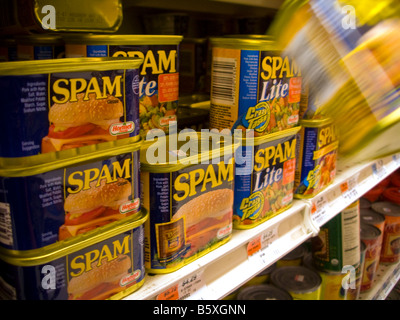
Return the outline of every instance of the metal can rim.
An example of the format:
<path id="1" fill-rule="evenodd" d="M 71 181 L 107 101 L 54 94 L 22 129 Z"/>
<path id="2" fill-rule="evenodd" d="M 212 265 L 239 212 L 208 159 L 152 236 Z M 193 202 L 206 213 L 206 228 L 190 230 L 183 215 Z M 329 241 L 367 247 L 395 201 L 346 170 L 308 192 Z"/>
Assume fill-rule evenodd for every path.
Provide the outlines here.
<path id="1" fill-rule="evenodd" d="M 138 69 L 143 62 L 143 59 L 135 57 L 128 58 L 126 57 L 99 57 L 94 58 L 90 57 L 83 57 L 79 58 L 73 58 L 51 59 L 40 60 L 14 61 L 8 62 L 0 65 L 0 76 L 19 76 L 40 74 L 53 73 L 68 72 L 91 71 L 101 71 L 119 69 Z"/>
<path id="2" fill-rule="evenodd" d="M 0 259 L 12 265 L 26 267 L 44 264 L 85 248 L 89 246 L 100 242 L 129 230 L 134 229 L 144 224 L 148 217 L 148 212 L 145 208 L 141 208 L 141 211 L 137 214 L 133 215 L 128 221 L 124 219 L 117 222 L 100 227 L 86 233 L 73 237 L 73 238 L 60 241 L 53 244 L 36 249 L 20 251 L 0 248 Z"/>

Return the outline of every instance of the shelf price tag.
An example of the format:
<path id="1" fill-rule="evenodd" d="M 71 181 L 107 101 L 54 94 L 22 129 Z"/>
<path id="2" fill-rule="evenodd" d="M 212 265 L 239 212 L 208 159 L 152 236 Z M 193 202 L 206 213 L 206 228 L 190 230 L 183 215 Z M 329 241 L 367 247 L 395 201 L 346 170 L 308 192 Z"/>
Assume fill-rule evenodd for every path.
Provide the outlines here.
<path id="1" fill-rule="evenodd" d="M 328 207 L 328 202 L 324 195 L 319 196 L 316 200 L 312 202 L 311 207 L 311 217 L 314 223 L 321 226 L 328 217 L 327 211 Z"/>
<path id="2" fill-rule="evenodd" d="M 384 165 L 383 160 L 377 160 L 376 162 L 372 164 L 372 169 L 374 177 L 379 181 L 381 181 L 387 173 L 387 171 Z"/>
<path id="3" fill-rule="evenodd" d="M 173 286 L 156 296 L 156 300 L 202 300 L 210 298 L 210 293 L 206 285 L 202 275 L 204 271 L 200 271 L 189 276 L 183 279 L 177 283 Z"/>
<path id="4" fill-rule="evenodd" d="M 347 181 L 343 182 L 340 186 L 342 197 L 349 204 L 355 201 L 360 197 L 357 190 L 357 177 L 353 177 Z"/>
<path id="5" fill-rule="evenodd" d="M 266 266 L 271 256 L 271 251 L 274 255 L 276 250 L 273 251 L 274 246 L 274 242 L 278 239 L 278 228 L 279 227 L 275 226 L 269 229 L 259 236 L 250 241 L 247 246 L 248 259 L 258 268 L 262 268 Z"/>

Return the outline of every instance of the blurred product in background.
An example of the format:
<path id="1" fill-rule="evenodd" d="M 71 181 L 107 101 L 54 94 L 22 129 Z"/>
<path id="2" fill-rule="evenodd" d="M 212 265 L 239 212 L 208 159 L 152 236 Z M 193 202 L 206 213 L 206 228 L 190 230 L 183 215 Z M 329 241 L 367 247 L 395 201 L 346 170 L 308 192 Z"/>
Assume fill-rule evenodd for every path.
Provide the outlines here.
<path id="1" fill-rule="evenodd" d="M 295 59 L 301 70 L 304 81 L 308 84 L 309 94 L 313 101 L 318 101 L 315 110 L 307 115 L 313 118 L 322 114 L 333 118 L 338 129 L 341 142 L 339 148 L 341 155 L 348 160 L 357 161 L 380 157 L 400 150 L 398 135 L 400 128 L 399 89 L 400 79 L 399 75 L 400 63 L 399 47 L 400 43 L 400 2 L 392 0 L 385 1 L 386 5 L 372 1 L 332 1 L 310 0 L 308 1 L 286 1 L 277 15 L 270 30 L 285 54 Z"/>

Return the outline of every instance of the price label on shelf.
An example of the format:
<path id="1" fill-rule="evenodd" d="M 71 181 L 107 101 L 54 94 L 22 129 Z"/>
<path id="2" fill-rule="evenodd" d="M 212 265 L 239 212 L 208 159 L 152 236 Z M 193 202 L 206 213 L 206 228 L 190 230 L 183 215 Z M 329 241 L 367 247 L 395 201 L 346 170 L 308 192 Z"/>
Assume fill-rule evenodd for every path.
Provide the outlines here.
<path id="1" fill-rule="evenodd" d="M 247 246 L 247 250 L 248 258 L 256 268 L 260 268 L 264 267 L 268 264 L 268 260 L 270 260 L 272 255 L 276 254 L 275 242 L 278 238 L 278 226 L 274 226 L 266 231 L 264 233 L 250 241 Z"/>
<path id="2" fill-rule="evenodd" d="M 350 204 L 357 200 L 360 196 L 357 190 L 357 176 L 355 176 L 346 181 L 339 185 L 342 193 L 342 197 L 345 202 L 349 204 Z"/>
<path id="3" fill-rule="evenodd" d="M 311 217 L 314 223 L 318 225 L 322 225 L 328 218 L 328 210 L 329 206 L 328 205 L 328 201 L 324 195 L 320 195 L 316 200 L 312 202 L 311 207 Z"/>
<path id="4" fill-rule="evenodd" d="M 202 275 L 204 271 L 200 271 L 185 278 L 168 289 L 158 295 L 157 296 L 157 300 L 201 300 L 210 299 L 210 293 L 207 287 Z"/>
<path id="5" fill-rule="evenodd" d="M 373 176 L 379 181 L 380 181 L 386 176 L 387 172 L 387 171 L 384 165 L 383 160 L 379 159 L 381 160 L 378 160 L 374 163 L 372 165 Z"/>

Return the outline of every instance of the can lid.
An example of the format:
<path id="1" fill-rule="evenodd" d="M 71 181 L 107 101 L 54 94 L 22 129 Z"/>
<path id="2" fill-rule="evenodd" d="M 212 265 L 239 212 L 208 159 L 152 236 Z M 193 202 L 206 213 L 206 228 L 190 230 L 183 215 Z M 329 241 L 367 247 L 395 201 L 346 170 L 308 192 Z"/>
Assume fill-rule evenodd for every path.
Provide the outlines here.
<path id="1" fill-rule="evenodd" d="M 295 126 L 295 127 L 280 131 L 272 133 L 265 135 L 254 137 L 243 137 L 242 140 L 242 144 L 246 146 L 250 146 L 259 145 L 268 142 L 275 141 L 279 139 L 296 135 L 300 130 L 302 128 L 299 126 Z"/>
<path id="2" fill-rule="evenodd" d="M 180 44 L 184 37 L 180 35 L 134 35 L 130 34 L 122 35 L 124 34 L 112 35 L 88 34 L 69 34 L 64 36 L 64 40 L 66 44 L 101 45 L 176 45 Z"/>
<path id="3" fill-rule="evenodd" d="M 363 240 L 372 240 L 378 238 L 382 233 L 378 228 L 372 225 L 364 223 L 360 223 L 360 239 Z"/>
<path id="4" fill-rule="evenodd" d="M 107 142 L 95 145 L 91 145 L 78 148 L 55 152 L 46 153 L 27 157 L 13 158 L 0 158 L 0 176 L 5 177 L 22 177 L 35 175 L 50 171 L 75 165 L 75 164 L 90 161 L 94 161 L 98 159 L 107 158 L 127 153 L 139 151 L 143 140 L 137 140 L 141 137 L 131 137 L 131 138 L 116 140 L 119 144 L 111 142 Z"/>
<path id="5" fill-rule="evenodd" d="M 237 300 L 291 300 L 293 299 L 289 293 L 283 289 L 274 286 L 269 284 L 262 284 L 258 285 L 255 285 L 243 288 L 239 292 L 237 296 Z"/>
<path id="6" fill-rule="evenodd" d="M 290 292 L 298 294 L 308 293 L 316 291 L 320 287 L 322 280 L 319 274 L 313 270 L 307 268 L 302 266 L 285 266 L 276 269 L 271 275 L 271 282 L 276 286 L 285 289 Z"/>
<path id="7" fill-rule="evenodd" d="M 83 57 L 81 58 L 72 58 L 52 59 L 38 60 L 16 61 L 8 62 L 0 65 L 0 76 L 12 76 L 31 75 L 53 73 L 69 72 L 92 71 L 96 71 L 115 70 L 119 69 L 123 70 L 128 69 L 138 69 L 144 60 L 136 57 L 129 58 L 123 57 L 98 57 L 94 58 L 88 57 Z"/>
<path id="8" fill-rule="evenodd" d="M 359 199 L 360 209 L 367 209 L 371 207 L 371 202 L 367 199 L 363 197 Z"/>
<path id="9" fill-rule="evenodd" d="M 123 219 L 97 228 L 69 239 L 66 239 L 41 248 L 30 250 L 19 251 L 0 248 L 0 259 L 10 264 L 18 266 L 34 266 L 44 264 L 95 244 L 122 233 L 138 227 L 144 224 L 148 217 L 148 213 L 143 207 L 140 212 L 127 219 Z"/>
<path id="10" fill-rule="evenodd" d="M 385 217 L 381 214 L 377 212 L 370 209 L 361 209 L 360 212 L 360 221 L 364 223 L 374 225 L 378 223 L 381 223 L 385 221 Z"/>
<path id="11" fill-rule="evenodd" d="M 165 173 L 179 170 L 183 168 L 196 164 L 207 163 L 211 163 L 211 159 L 222 159 L 230 161 L 236 149 L 239 145 L 239 141 L 235 141 L 231 136 L 220 134 L 216 134 L 209 132 L 196 132 L 183 130 L 178 134 L 171 134 L 167 135 L 161 130 L 151 132 L 155 134 L 154 139 L 149 139 L 149 135 L 147 135 L 147 140 L 143 143 L 140 154 L 141 170 L 156 173 Z M 161 133 L 158 136 L 157 132 Z"/>
<path id="12" fill-rule="evenodd" d="M 216 47 L 230 48 L 237 49 L 248 49 L 270 51 L 274 50 L 277 51 L 278 49 L 276 45 L 276 42 L 271 39 L 240 38 L 228 37 L 214 37 L 210 38 L 210 42 L 211 46 Z"/>
<path id="13" fill-rule="evenodd" d="M 293 260 L 302 258 L 305 254 L 306 252 L 306 248 L 303 246 L 305 245 L 300 245 L 294 249 L 286 255 L 280 259 L 283 260 Z"/>
<path id="14" fill-rule="evenodd" d="M 382 195 L 384 199 L 395 204 L 400 205 L 400 187 L 392 187 L 385 189 L 385 190 Z"/>
<path id="15" fill-rule="evenodd" d="M 381 202 L 376 202 L 372 204 L 372 209 L 375 211 L 385 215 L 392 216 L 400 216 L 400 206 L 394 203 L 393 203 L 385 201 Z"/>

